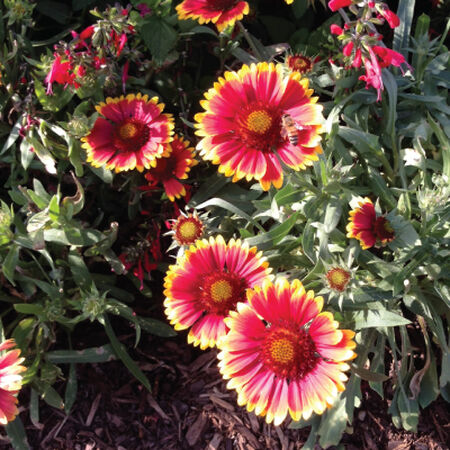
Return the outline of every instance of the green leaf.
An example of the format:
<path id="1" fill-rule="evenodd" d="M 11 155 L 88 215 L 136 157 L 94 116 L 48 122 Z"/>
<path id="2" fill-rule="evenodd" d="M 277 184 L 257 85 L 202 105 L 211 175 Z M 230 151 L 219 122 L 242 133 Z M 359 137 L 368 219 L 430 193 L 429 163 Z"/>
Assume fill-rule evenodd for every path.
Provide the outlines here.
<path id="1" fill-rule="evenodd" d="M 441 393 L 444 398 L 447 402 L 450 402 L 450 352 L 447 350 L 443 353 L 442 358 L 441 375 L 439 379 L 439 385 Z"/>
<path id="2" fill-rule="evenodd" d="M 70 269 L 74 278 L 75 283 L 82 289 L 86 291 L 89 291 L 92 285 L 93 281 L 90 273 L 83 259 L 76 250 L 70 250 L 68 257 L 68 262 L 70 266 Z"/>
<path id="3" fill-rule="evenodd" d="M 64 407 L 64 403 L 61 397 L 55 389 L 49 385 L 44 385 L 42 391 L 40 391 L 41 397 L 48 405 L 58 409 L 63 409 Z"/>
<path id="4" fill-rule="evenodd" d="M 34 158 L 35 154 L 32 150 L 32 147 L 29 142 L 25 139 L 23 139 L 20 145 L 21 164 L 26 171 L 28 169 L 31 163 Z"/>
<path id="5" fill-rule="evenodd" d="M 251 217 L 243 211 L 227 201 L 217 197 L 206 201 L 197 206 L 198 210 L 199 209 L 205 208 L 209 206 L 216 206 L 222 208 L 231 212 L 248 221 L 249 222 L 261 231 L 264 232 L 264 228 L 257 222 Z"/>
<path id="6" fill-rule="evenodd" d="M 410 431 L 416 432 L 419 418 L 419 406 L 417 401 L 407 397 L 403 390 L 399 388 L 399 392 L 397 404 L 398 410 L 402 421 L 402 425 L 405 430 Z"/>
<path id="7" fill-rule="evenodd" d="M 33 304 L 19 303 L 21 304 L 17 304 L 13 305 L 15 310 L 20 313 L 33 315 L 38 316 L 42 314 L 43 314 L 44 310 L 43 306 L 38 304 Z"/>
<path id="8" fill-rule="evenodd" d="M 156 15 L 151 15 L 144 23 L 140 29 L 140 34 L 145 44 L 150 51 L 154 59 L 158 64 L 162 64 L 171 50 L 174 48 L 177 40 L 177 33 L 173 27 L 167 23 L 165 19 Z"/>
<path id="9" fill-rule="evenodd" d="M 49 205 L 48 206 L 48 214 L 51 220 L 54 222 L 58 223 L 60 220 L 60 209 L 58 197 L 59 196 L 55 195 L 51 198 Z"/>
<path id="10" fill-rule="evenodd" d="M 10 440 L 13 450 L 28 450 L 31 448 L 28 442 L 25 429 L 21 420 L 18 415 L 14 421 L 10 422 L 5 426 L 5 430 Z"/>
<path id="11" fill-rule="evenodd" d="M 400 0 L 399 5 L 397 11 L 397 15 L 400 21 L 400 25 L 395 29 L 394 33 L 393 50 L 401 53 L 404 55 L 406 60 L 408 60 L 408 53 L 406 49 L 409 43 L 409 38 L 411 34 L 411 27 L 414 14 L 415 0 Z"/>
<path id="12" fill-rule="evenodd" d="M 137 321 L 143 330 L 154 335 L 162 337 L 173 337 L 177 336 L 177 332 L 169 325 L 165 323 L 155 319 L 151 318 L 138 317 Z"/>
<path id="13" fill-rule="evenodd" d="M 53 87 L 54 95 L 47 95 L 46 91 L 42 83 L 36 78 L 34 78 L 34 84 L 35 92 L 36 96 L 41 104 L 45 110 L 54 112 L 58 111 L 68 104 L 72 98 L 74 94 L 70 88 L 65 89 L 61 86 L 57 85 Z"/>
<path id="14" fill-rule="evenodd" d="M 351 370 L 357 375 L 361 378 L 368 381 L 377 382 L 381 382 L 385 381 L 389 379 L 389 377 L 382 373 L 373 372 L 364 368 L 355 366 L 351 366 Z"/>
<path id="15" fill-rule="evenodd" d="M 315 229 L 312 224 L 311 220 L 308 220 L 302 235 L 302 246 L 304 254 L 314 263 L 316 262 L 316 256 L 314 251 Z"/>
<path id="16" fill-rule="evenodd" d="M 325 226 L 324 231 L 328 234 L 334 230 L 338 224 L 342 213 L 342 207 L 341 203 L 334 199 L 331 199 L 328 204 L 326 208 L 325 217 L 323 222 Z"/>
<path id="17" fill-rule="evenodd" d="M 116 359 L 116 356 L 111 345 L 107 344 L 99 347 L 93 347 L 82 350 L 59 350 L 51 351 L 46 353 L 46 359 L 50 362 L 56 364 L 88 363 L 97 363 L 108 362 Z"/>
<path id="18" fill-rule="evenodd" d="M 275 194 L 274 199 L 276 203 L 279 207 L 283 206 L 287 204 L 291 204 L 298 200 L 304 192 L 304 189 L 300 189 L 294 188 L 291 184 L 287 184 Z"/>
<path id="19" fill-rule="evenodd" d="M 321 421 L 321 424 L 318 430 L 318 434 L 320 435 L 319 443 L 321 447 L 326 448 L 330 446 L 339 444 L 343 433 L 346 427 L 348 417 L 347 416 L 345 407 L 346 403 L 346 398 L 341 395 L 335 402 L 332 408 L 325 413 Z"/>
<path id="20" fill-rule="evenodd" d="M 419 403 L 421 408 L 425 408 L 431 404 L 439 395 L 439 387 L 435 356 L 432 354 L 430 354 L 431 360 L 430 366 L 424 375 L 421 381 L 420 386 L 420 392 L 418 398 Z M 427 351 L 431 351 L 430 347 Z"/>
<path id="21" fill-rule="evenodd" d="M 134 360 L 130 357 L 125 348 L 120 342 L 117 338 L 112 328 L 107 315 L 103 315 L 103 323 L 106 332 L 110 340 L 115 353 L 117 357 L 121 359 L 124 364 L 133 376 L 144 385 L 149 392 L 151 392 L 151 388 L 149 380 L 141 370 Z"/>
<path id="22" fill-rule="evenodd" d="M 78 388 L 76 369 L 76 365 L 73 363 L 71 363 L 69 369 L 69 375 L 67 381 L 65 393 L 65 406 L 64 404 L 65 413 L 68 415 L 76 399 Z"/>
<path id="23" fill-rule="evenodd" d="M 19 322 L 12 333 L 12 337 L 20 348 L 27 348 L 31 341 L 33 332 L 37 323 L 36 319 L 34 317 L 30 317 L 24 319 Z"/>
<path id="24" fill-rule="evenodd" d="M 387 310 L 361 310 L 363 311 L 352 312 L 351 315 L 352 329 L 357 330 L 366 328 L 381 327 L 389 327 L 405 325 L 411 323 L 409 320 L 400 315 Z"/>
<path id="25" fill-rule="evenodd" d="M 7 255 L 4 260 L 2 266 L 2 270 L 3 274 L 14 287 L 15 285 L 14 276 L 16 267 L 18 263 L 20 247 L 14 243 L 10 248 Z"/>
<path id="26" fill-rule="evenodd" d="M 14 125 L 11 131 L 0 152 L 0 155 L 7 151 L 17 140 L 19 136 L 19 133 L 22 127 L 22 123 L 24 119 L 25 115 L 26 114 L 22 114 Z"/>

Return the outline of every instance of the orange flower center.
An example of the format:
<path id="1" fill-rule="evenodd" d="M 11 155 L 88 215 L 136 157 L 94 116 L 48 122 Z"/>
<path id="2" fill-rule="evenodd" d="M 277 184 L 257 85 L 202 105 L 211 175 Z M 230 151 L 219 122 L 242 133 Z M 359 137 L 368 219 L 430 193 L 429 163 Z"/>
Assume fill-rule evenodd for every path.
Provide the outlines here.
<path id="1" fill-rule="evenodd" d="M 187 218 L 182 216 L 177 220 L 174 227 L 175 231 L 175 237 L 177 241 L 181 245 L 188 245 L 193 244 L 196 240 L 200 238 L 203 232 L 203 224 L 200 220 L 190 214 Z"/>
<path id="2" fill-rule="evenodd" d="M 264 110 L 257 110 L 250 113 L 247 118 L 247 126 L 250 131 L 260 134 L 264 134 L 272 125 L 272 118 L 268 112 Z"/>
<path id="3" fill-rule="evenodd" d="M 269 326 L 265 339 L 262 345 L 262 358 L 267 367 L 271 369 L 277 376 L 294 380 L 301 379 L 313 370 L 317 363 L 318 359 L 314 343 L 310 336 L 304 330 L 289 324 L 281 324 L 280 326 L 276 325 Z"/>
<path id="4" fill-rule="evenodd" d="M 150 131 L 147 125 L 138 121 L 131 119 L 127 119 L 117 125 L 113 133 L 113 142 L 117 150 L 124 152 L 136 152 L 140 150 L 142 146 L 148 142 L 150 135 Z"/>
<path id="5" fill-rule="evenodd" d="M 211 299 L 216 303 L 220 303 L 228 301 L 231 297 L 233 293 L 233 287 L 229 281 L 221 279 L 212 283 L 210 289 Z"/>
<path id="6" fill-rule="evenodd" d="M 126 123 L 122 125 L 118 128 L 118 133 L 121 139 L 126 140 L 132 138 L 134 138 L 138 132 L 138 128 L 135 124 L 131 123 Z"/>
<path id="7" fill-rule="evenodd" d="M 266 152 L 272 151 L 280 146 L 283 142 L 281 135 L 281 112 L 275 109 L 268 107 L 268 105 L 262 102 L 254 102 L 241 110 L 237 115 L 235 123 L 236 127 L 233 134 L 234 139 L 238 140 L 246 147 Z"/>
<path id="8" fill-rule="evenodd" d="M 245 290 L 247 286 L 245 280 L 233 273 L 225 272 L 215 272 L 204 277 L 200 283 L 200 295 L 201 301 L 206 310 L 211 313 L 226 316 L 230 310 L 233 310 L 239 301 L 245 301 Z"/>
<path id="9" fill-rule="evenodd" d="M 337 267 L 328 271 L 326 275 L 328 282 L 330 288 L 341 292 L 344 291 L 350 279 L 350 273 L 342 268 Z"/>

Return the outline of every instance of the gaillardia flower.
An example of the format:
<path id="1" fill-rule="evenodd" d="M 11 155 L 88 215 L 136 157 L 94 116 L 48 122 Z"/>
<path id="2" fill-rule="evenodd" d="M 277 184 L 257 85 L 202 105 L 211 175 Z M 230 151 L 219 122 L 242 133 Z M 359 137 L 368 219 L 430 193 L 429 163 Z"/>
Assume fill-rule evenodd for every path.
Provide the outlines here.
<path id="1" fill-rule="evenodd" d="M 313 66 L 313 61 L 309 57 L 299 54 L 295 54 L 294 55 L 290 55 L 286 58 L 287 65 L 292 71 L 296 71 L 302 74 L 306 73 L 312 70 Z"/>
<path id="2" fill-rule="evenodd" d="M 188 178 L 188 173 L 192 167 L 198 163 L 194 156 L 194 149 L 189 146 L 189 142 L 175 134 L 173 141 L 165 145 L 166 149 L 165 154 L 160 158 L 156 160 L 156 165 L 145 174 L 145 178 L 149 181 L 151 185 L 155 184 L 159 182 L 163 184 L 167 197 L 172 201 L 186 195 L 186 191 L 184 186 L 179 180 Z"/>
<path id="3" fill-rule="evenodd" d="M 107 98 L 106 103 L 102 102 L 95 108 L 103 117 L 98 118 L 89 134 L 82 139 L 83 145 L 87 152 L 87 162 L 96 167 L 104 166 L 108 169 L 113 169 L 118 172 L 136 169 L 141 172 L 145 169 L 149 169 L 156 166 L 156 159 L 162 156 L 164 152 L 164 145 L 172 140 L 173 120 L 171 114 L 162 114 L 165 104 L 158 104 L 158 97 L 149 99 L 147 95 L 131 94 L 117 98 Z"/>
<path id="4" fill-rule="evenodd" d="M 341 267 L 334 267 L 326 272 L 326 277 L 328 284 L 329 288 L 339 292 L 343 292 L 346 288 L 349 282 L 350 282 L 351 276 L 350 272 Z"/>
<path id="5" fill-rule="evenodd" d="M 347 225 L 347 237 L 359 239 L 362 249 L 367 249 L 373 247 L 378 241 L 382 245 L 392 241 L 395 237 L 394 229 L 392 227 L 389 221 L 383 216 L 376 217 L 377 215 L 373 204 L 369 198 L 365 198 L 364 201 L 360 202 L 358 207 L 350 211 L 349 223 Z"/>
<path id="6" fill-rule="evenodd" d="M 308 79 L 302 79 L 300 73 L 292 72 L 287 76 L 283 75 L 285 69 L 283 64 L 263 63 L 245 65 L 236 72 L 226 72 L 205 95 L 205 99 L 200 102 L 205 111 L 196 115 L 196 134 L 203 137 L 197 147 L 202 157 L 219 166 L 218 170 L 226 176 L 233 176 L 234 183 L 242 178 L 258 180 L 264 190 L 268 190 L 272 184 L 277 188 L 281 188 L 283 181 L 283 173 L 280 161 L 295 170 L 303 169 L 313 161 L 318 159 L 317 154 L 321 153 L 320 138 L 322 115 L 322 106 L 316 104 L 317 97 L 311 97 L 313 90 L 308 89 Z"/>
<path id="7" fill-rule="evenodd" d="M 188 213 L 190 214 L 186 215 L 181 212 L 177 220 L 173 222 L 172 227 L 172 233 L 175 240 L 180 246 L 188 246 L 193 245 L 196 241 L 202 237 L 204 229 L 204 225 L 202 221 L 194 211 L 194 214 Z"/>
<path id="8" fill-rule="evenodd" d="M 238 0 L 185 0 L 176 7 L 179 20 L 193 19 L 197 20 L 200 24 L 203 24 L 211 22 L 215 24 L 219 32 L 220 32 L 230 25 L 234 25 L 236 21 L 240 20 L 249 13 L 249 6 L 247 2 Z"/>
<path id="9" fill-rule="evenodd" d="M 198 346 L 202 349 L 215 346 L 219 338 L 223 337 L 228 330 L 223 320 L 230 311 L 234 310 L 238 302 L 246 302 L 245 293 L 246 289 L 262 284 L 263 280 L 268 277 L 271 271 L 268 264 L 255 247 L 249 248 L 247 244 L 242 244 L 240 240 L 231 239 L 227 244 L 221 235 L 214 238 L 199 240 L 180 257 L 175 265 L 170 266 L 166 276 L 164 285 L 166 298 L 164 302 L 165 312 L 172 325 L 178 330 L 186 329 L 192 327 L 188 335 L 188 342 Z"/>
<path id="10" fill-rule="evenodd" d="M 319 415 L 332 404 L 339 391 L 344 391 L 344 382 L 348 379 L 343 372 L 350 368 L 344 361 L 352 359 L 356 356 L 353 350 L 356 345 L 353 340 L 354 332 L 349 330 L 338 330 L 338 324 L 329 312 L 321 312 L 323 301 L 322 297 L 315 297 L 312 291 L 305 292 L 302 284 L 297 279 L 290 284 L 285 278 L 279 278 L 274 284 L 268 280 L 264 282 L 262 288 L 256 287 L 247 291 L 248 304 L 239 303 L 235 311 L 231 311 L 225 323 L 231 331 L 219 342 L 219 348 L 223 351 L 218 355 L 220 371 L 225 379 L 229 379 L 227 385 L 228 389 L 237 389 L 239 406 L 247 405 L 247 410 L 266 417 L 266 421 L 278 425 L 286 418 L 288 412 L 293 419 L 309 418 L 313 411 Z"/>
<path id="11" fill-rule="evenodd" d="M 26 367 L 20 365 L 24 360 L 24 358 L 20 358 L 20 349 L 15 349 L 7 352 L 0 356 L 0 424 L 5 425 L 14 419 L 18 413 L 17 405 L 18 401 L 15 395 L 20 389 L 22 385 L 22 377 L 21 372 L 25 371 Z M 3 351 L 8 350 L 16 345 L 15 341 L 13 339 L 9 339 L 0 344 L 0 352 Z"/>

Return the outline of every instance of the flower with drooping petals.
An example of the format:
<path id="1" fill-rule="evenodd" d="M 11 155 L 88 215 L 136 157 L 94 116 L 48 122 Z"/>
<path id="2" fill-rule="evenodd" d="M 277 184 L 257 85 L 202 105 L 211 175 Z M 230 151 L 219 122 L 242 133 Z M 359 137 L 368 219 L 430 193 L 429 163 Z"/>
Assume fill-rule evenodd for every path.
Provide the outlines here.
<path id="1" fill-rule="evenodd" d="M 351 278 L 351 273 L 341 267 L 334 267 L 326 272 L 326 278 L 330 289 L 340 292 L 343 292 L 346 288 Z"/>
<path id="2" fill-rule="evenodd" d="M 171 142 L 165 145 L 166 149 L 164 156 L 156 160 L 156 165 L 145 174 L 145 178 L 149 181 L 151 185 L 158 183 L 162 183 L 168 198 L 172 201 L 186 195 L 186 190 L 184 185 L 178 180 L 187 179 L 190 168 L 194 166 L 198 163 L 194 156 L 194 149 L 189 146 L 189 142 L 176 134 Z"/>
<path id="3" fill-rule="evenodd" d="M 249 6 L 247 2 L 238 0 L 185 0 L 176 7 L 179 20 L 193 19 L 202 24 L 211 22 L 215 24 L 219 32 L 221 32 L 230 25 L 234 25 L 236 21 L 242 20 L 243 17 L 249 13 Z"/>
<path id="4" fill-rule="evenodd" d="M 244 302 L 246 289 L 262 284 L 263 280 L 268 277 L 271 271 L 261 253 L 254 247 L 250 248 L 239 240 L 231 239 L 227 244 L 221 235 L 214 238 L 199 240 L 180 257 L 175 265 L 170 266 L 166 276 L 164 285 L 166 298 L 164 302 L 166 316 L 177 331 L 192 327 L 188 335 L 188 342 L 203 349 L 215 346 L 218 340 L 224 336 L 228 330 L 224 320 L 230 311 L 234 310 L 238 302 Z"/>
<path id="5" fill-rule="evenodd" d="M 359 202 L 359 206 L 351 211 L 350 212 L 349 222 L 347 225 L 347 237 L 359 239 L 362 249 L 367 249 L 372 247 L 379 242 L 382 246 L 391 241 L 396 237 L 394 231 L 389 221 L 383 216 L 377 216 L 373 203 L 369 198 L 365 198 L 364 201 Z"/>
<path id="6" fill-rule="evenodd" d="M 286 77 L 283 64 L 264 63 L 245 65 L 236 72 L 226 72 L 205 95 L 205 99 L 200 102 L 205 111 L 195 115 L 197 134 L 203 138 L 197 146 L 201 156 L 215 164 L 219 165 L 218 170 L 226 176 L 233 176 L 233 183 L 245 177 L 248 182 L 253 179 L 258 180 L 264 190 L 268 190 L 272 184 L 277 188 L 281 188 L 283 181 L 283 173 L 280 161 L 297 171 L 305 168 L 318 158 L 317 154 L 322 152 L 320 145 L 322 124 L 322 106 L 316 104 L 317 97 L 311 97 L 313 90 L 308 88 L 308 79 L 304 78 L 297 72 L 291 72 Z M 295 123 L 295 131 L 298 138 L 297 145 L 293 145 L 284 132 L 281 117 L 288 114 Z"/>
<path id="7" fill-rule="evenodd" d="M 261 288 L 256 287 L 247 291 L 248 304 L 238 303 L 236 311 L 232 311 L 225 322 L 231 331 L 219 342 L 219 368 L 224 378 L 228 379 L 227 388 L 237 390 L 239 406 L 247 405 L 247 410 L 266 417 L 267 423 L 281 424 L 288 414 L 295 420 L 308 419 L 313 412 L 320 414 L 332 404 L 339 391 L 343 391 L 347 377 L 343 372 L 350 368 L 344 361 L 355 358 L 353 350 L 356 346 L 353 340 L 354 332 L 349 330 L 340 330 L 331 313 L 322 311 L 323 297 L 314 297 L 314 291 L 306 292 L 300 281 L 295 280 L 290 284 L 285 278 L 278 278 L 275 283 L 266 280 Z"/>
<path id="8" fill-rule="evenodd" d="M 313 61 L 306 56 L 299 54 L 295 54 L 287 56 L 287 65 L 292 71 L 296 71 L 302 74 L 306 73 L 312 70 L 313 66 Z"/>
<path id="9" fill-rule="evenodd" d="M 145 169 L 149 169 L 156 166 L 156 159 L 161 157 L 164 152 L 164 144 L 171 141 L 174 126 L 172 116 L 168 114 L 162 114 L 165 104 L 159 103 L 157 97 L 150 99 L 146 95 L 136 94 L 131 94 L 117 98 L 107 98 L 106 103 L 102 102 L 95 108 L 103 117 L 98 118 L 89 134 L 81 139 L 87 152 L 87 161 L 94 167 L 105 166 L 109 171 L 113 169 L 117 172 L 132 170 L 136 169 L 141 172 Z"/>
<path id="10" fill-rule="evenodd" d="M 0 424 L 5 425 L 14 419 L 18 413 L 17 405 L 18 401 L 15 395 L 20 389 L 22 385 L 22 377 L 21 373 L 27 369 L 21 365 L 25 358 L 20 358 L 20 350 L 18 349 L 8 351 L 0 356 Z M 0 344 L 0 352 L 10 349 L 16 345 L 15 341 L 13 339 L 9 339 Z"/>

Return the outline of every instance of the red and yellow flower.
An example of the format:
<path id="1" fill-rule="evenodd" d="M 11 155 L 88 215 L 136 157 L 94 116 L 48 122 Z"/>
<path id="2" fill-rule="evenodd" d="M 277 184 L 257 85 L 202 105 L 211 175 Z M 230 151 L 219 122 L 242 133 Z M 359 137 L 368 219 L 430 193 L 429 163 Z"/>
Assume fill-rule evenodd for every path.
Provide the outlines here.
<path id="1" fill-rule="evenodd" d="M 313 90 L 308 89 L 308 79 L 302 79 L 298 72 L 291 72 L 288 76 L 284 76 L 284 68 L 283 64 L 260 63 L 249 66 L 245 65 L 236 72 L 226 72 L 205 95 L 200 104 L 206 111 L 195 115 L 197 134 L 202 137 L 197 147 L 203 158 L 219 166 L 218 171 L 232 177 L 234 182 L 244 178 L 248 181 L 253 179 L 258 180 L 264 190 L 268 190 L 272 184 L 277 188 L 282 187 L 283 179 L 282 162 L 295 170 L 304 169 L 318 158 L 317 154 L 322 152 L 320 145 L 322 125 L 322 106 L 316 104 L 318 97 L 311 97 Z M 293 145 L 286 134 L 282 124 L 282 118 L 288 114 L 296 125 L 291 132 L 297 136 L 297 144 Z"/>
<path id="2" fill-rule="evenodd" d="M 180 20 L 192 19 L 196 20 L 201 24 L 203 24 L 211 22 L 215 24 L 219 32 L 222 31 L 230 25 L 234 25 L 236 21 L 242 20 L 243 17 L 249 13 L 249 6 L 247 2 L 238 0 L 185 0 L 177 6 L 176 9 Z"/>
<path id="3" fill-rule="evenodd" d="M 306 292 L 299 280 L 294 280 L 291 284 L 282 277 L 273 283 L 267 280 L 263 284 L 262 288 L 256 287 L 247 291 L 248 304 L 240 303 L 225 321 L 230 330 L 226 336 L 219 342 L 219 347 L 222 351 L 218 356 L 220 370 L 225 379 L 229 380 L 226 387 L 237 390 L 239 406 L 247 405 L 247 410 L 266 417 L 266 421 L 278 425 L 285 419 L 288 413 L 295 420 L 310 417 L 313 412 L 320 414 L 332 404 L 339 391 L 343 391 L 347 376 L 343 373 L 350 368 L 344 361 L 352 359 L 356 356 L 353 350 L 356 345 L 353 340 L 354 332 L 349 330 L 340 330 L 331 313 L 322 311 L 323 297 L 315 297 L 312 291 Z"/>
<path id="4" fill-rule="evenodd" d="M 383 216 L 377 216 L 374 205 L 369 198 L 365 198 L 364 201 L 359 202 L 359 206 L 351 211 L 350 212 L 349 222 L 346 227 L 347 231 L 347 237 L 359 239 L 362 249 L 367 249 L 372 247 L 378 243 L 385 244 L 392 241 L 395 237 L 395 233 L 389 221 Z"/>
<path id="5" fill-rule="evenodd" d="M 190 214 L 185 215 L 181 212 L 177 220 L 173 222 L 172 226 L 172 230 L 173 236 L 178 245 L 183 246 L 188 246 L 193 245 L 196 241 L 202 237 L 204 230 L 204 225 L 202 221 L 194 211 L 194 214 L 188 213 Z"/>
<path id="6" fill-rule="evenodd" d="M 166 276 L 164 285 L 166 298 L 164 302 L 166 315 L 176 330 L 183 330 L 191 327 L 188 337 L 188 342 L 203 349 L 215 346 L 218 340 L 224 336 L 228 330 L 224 320 L 230 311 L 234 310 L 238 302 L 244 302 L 246 289 L 262 284 L 263 280 L 270 275 L 271 270 L 265 260 L 255 247 L 249 248 L 247 244 L 242 244 L 240 240 L 231 239 L 227 244 L 221 235 L 214 238 L 199 240 L 180 257 L 175 265 L 170 266 Z"/>
<path id="7" fill-rule="evenodd" d="M 162 183 L 168 198 L 172 201 L 186 195 L 186 190 L 184 185 L 178 180 L 187 179 L 190 168 L 198 163 L 194 156 L 194 148 L 189 146 L 189 142 L 175 134 L 173 141 L 165 145 L 166 150 L 164 156 L 156 160 L 156 165 L 149 170 L 145 175 L 151 186 L 158 183 Z"/>
<path id="8" fill-rule="evenodd" d="M 328 284 L 329 288 L 339 292 L 343 292 L 346 288 L 351 278 L 351 273 L 343 268 L 341 267 L 333 267 L 326 273 L 326 277 Z"/>
<path id="9" fill-rule="evenodd" d="M 311 58 L 300 54 L 295 54 L 293 55 L 289 55 L 286 60 L 287 65 L 290 70 L 299 72 L 300 74 L 304 74 L 312 70 L 313 66 L 313 62 Z"/>
<path id="10" fill-rule="evenodd" d="M 146 95 L 136 94 L 131 94 L 117 98 L 107 98 L 106 103 L 102 102 L 95 108 L 101 116 L 97 119 L 90 133 L 82 139 L 83 145 L 87 152 L 87 162 L 96 167 L 105 166 L 109 171 L 113 169 L 117 172 L 132 170 L 136 169 L 141 172 L 145 169 L 149 169 L 156 166 L 156 159 L 161 157 L 164 153 L 164 145 L 172 140 L 172 136 L 174 126 L 172 116 L 168 114 L 163 114 L 164 104 L 158 102 L 157 96 L 151 99 Z"/>
<path id="11" fill-rule="evenodd" d="M 22 385 L 22 377 L 21 373 L 27 369 L 21 365 L 25 358 L 20 358 L 20 349 L 13 349 L 15 350 L 6 351 L 0 358 L 0 424 L 5 425 L 14 419 L 18 413 L 17 403 L 19 402 L 16 396 Z M 13 339 L 9 339 L 0 344 L 0 352 L 10 349 L 16 345 L 15 341 Z"/>

